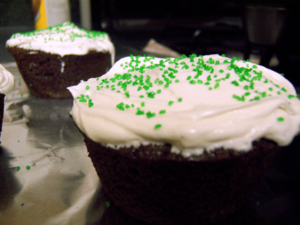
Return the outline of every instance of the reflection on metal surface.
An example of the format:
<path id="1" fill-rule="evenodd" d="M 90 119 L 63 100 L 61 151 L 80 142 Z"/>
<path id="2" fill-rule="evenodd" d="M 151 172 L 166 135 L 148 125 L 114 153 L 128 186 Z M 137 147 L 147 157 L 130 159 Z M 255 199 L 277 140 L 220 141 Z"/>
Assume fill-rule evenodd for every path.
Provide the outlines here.
<path id="1" fill-rule="evenodd" d="M 58 100 L 36 98 L 27 94 L 16 68 L 7 68 L 14 72 L 17 82 L 15 90 L 7 96 L 5 106 L 7 119 L 4 123 L 1 138 L 0 161 L 0 224 L 79 224 L 86 224 L 88 218 L 97 218 L 92 214 L 100 211 L 96 209 L 90 210 L 92 199 L 96 197 L 99 186 L 99 180 L 89 157 L 82 137 L 69 114 L 72 104 L 72 99 Z"/>

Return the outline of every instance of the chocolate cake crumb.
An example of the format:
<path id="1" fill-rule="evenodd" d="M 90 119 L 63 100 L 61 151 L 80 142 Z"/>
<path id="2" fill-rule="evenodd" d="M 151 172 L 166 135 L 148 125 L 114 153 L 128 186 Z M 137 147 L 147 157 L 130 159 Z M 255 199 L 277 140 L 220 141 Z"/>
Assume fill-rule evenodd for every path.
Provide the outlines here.
<path id="1" fill-rule="evenodd" d="M 62 57 L 57 54 L 52 54 L 36 50 L 29 50 L 16 47 L 8 47 L 7 49 L 12 55 L 14 57 L 20 72 L 31 94 L 38 97 L 47 98 L 70 98 L 72 97 L 70 93 L 66 88 L 77 84 L 82 80 L 87 80 L 92 77 L 98 77 L 106 73 L 110 66 L 110 53 L 107 53 L 92 51 L 85 55 L 66 55 Z"/>
<path id="2" fill-rule="evenodd" d="M 164 225 L 180 225 L 185 224 L 196 225 L 200 223 L 213 222 L 220 220 L 239 209 L 247 202 L 263 174 L 271 156 L 277 148 L 277 143 L 263 139 L 253 142 L 253 148 L 248 152 L 238 152 L 233 150 L 217 149 L 211 152 L 206 151 L 203 155 L 186 158 L 179 154 L 171 153 L 171 144 L 159 145 L 149 145 L 137 147 L 121 148 L 117 150 L 104 146 L 85 137 L 85 140 L 90 157 L 106 191 L 116 206 L 133 217 L 147 222 L 151 224 Z"/>

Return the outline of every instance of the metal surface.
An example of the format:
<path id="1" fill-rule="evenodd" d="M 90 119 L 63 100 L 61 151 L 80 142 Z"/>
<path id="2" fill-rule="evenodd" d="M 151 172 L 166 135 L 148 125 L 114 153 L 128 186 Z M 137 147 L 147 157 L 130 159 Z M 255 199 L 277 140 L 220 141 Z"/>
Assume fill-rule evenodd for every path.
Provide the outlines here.
<path id="1" fill-rule="evenodd" d="M 59 100 L 51 99 L 41 99 L 30 96 L 14 63 L 3 65 L 16 76 L 16 85 L 15 90 L 7 95 L 5 103 L 5 116 L 1 138 L 0 161 L 0 224 L 72 224 L 90 224 L 99 217 L 99 210 L 95 209 L 95 205 L 91 210 L 91 203 L 99 187 L 99 180 L 89 157 L 82 137 L 69 115 L 72 104 L 72 99 Z"/>

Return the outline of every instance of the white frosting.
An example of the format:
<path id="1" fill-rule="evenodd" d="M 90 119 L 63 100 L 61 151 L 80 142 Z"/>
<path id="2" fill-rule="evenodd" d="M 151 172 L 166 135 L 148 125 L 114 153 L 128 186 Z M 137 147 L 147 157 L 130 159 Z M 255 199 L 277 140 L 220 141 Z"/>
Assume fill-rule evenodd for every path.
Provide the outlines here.
<path id="1" fill-rule="evenodd" d="M 111 60 L 113 65 L 115 58 L 115 51 L 114 46 L 111 41 L 107 33 L 96 31 L 89 31 L 79 28 L 72 23 L 66 22 L 65 23 L 47 28 L 35 31 L 24 33 L 19 33 L 13 34 L 11 38 L 6 42 L 6 47 L 14 47 L 16 46 L 20 48 L 35 50 L 39 50 L 53 54 L 57 54 L 61 56 L 68 55 L 82 55 L 86 54 L 90 51 L 107 52 L 111 53 Z"/>
<path id="2" fill-rule="evenodd" d="M 0 93 L 5 94 L 13 90 L 14 86 L 14 76 L 8 71 L 0 64 Z"/>
<path id="3" fill-rule="evenodd" d="M 234 149 L 238 151 L 247 151 L 251 149 L 252 141 L 264 138 L 277 142 L 280 146 L 289 144 L 299 131 L 300 117 L 300 102 L 291 83 L 281 75 L 264 67 L 240 60 L 233 60 L 217 55 L 210 55 L 202 57 L 162 59 L 156 58 L 149 61 L 143 57 L 127 57 L 120 60 L 104 75 L 99 78 L 92 78 L 77 85 L 68 88 L 74 97 L 73 107 L 71 113 L 76 124 L 88 137 L 96 142 L 113 146 L 117 149 L 122 146 L 137 145 L 151 143 L 172 143 L 172 151 L 187 156 L 194 154 L 202 154 L 204 149 L 209 151 L 219 147 Z M 143 83 L 135 82 L 135 74 L 139 77 L 143 74 Z M 146 112 L 155 113 L 155 117 L 147 118 Z M 111 79 L 122 75 L 125 80 Z M 136 115 L 138 109 L 143 111 L 144 115 Z M 153 87 L 150 87 L 147 79 L 148 74 Z M 173 81 L 166 87 L 167 80 Z M 160 114 L 160 110 L 165 110 L 165 114 Z M 129 82 L 125 89 L 125 81 Z M 174 103 L 169 105 L 170 100 Z"/>

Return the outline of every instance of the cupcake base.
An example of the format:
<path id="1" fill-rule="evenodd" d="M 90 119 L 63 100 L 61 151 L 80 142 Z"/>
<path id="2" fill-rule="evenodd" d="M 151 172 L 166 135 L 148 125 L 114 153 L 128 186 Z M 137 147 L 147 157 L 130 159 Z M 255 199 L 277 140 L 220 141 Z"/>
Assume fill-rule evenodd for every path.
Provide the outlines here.
<path id="1" fill-rule="evenodd" d="M 110 59 L 111 55 L 107 53 L 92 51 L 85 55 L 66 55 L 62 57 L 60 55 L 47 53 L 42 51 L 28 50 L 16 47 L 7 48 L 7 49 L 15 59 L 19 70 L 29 90 L 33 95 L 44 98 L 70 98 L 72 97 L 70 93 L 66 88 L 77 84 L 82 80 L 87 80 L 92 77 L 98 77 L 106 73 L 110 66 Z"/>
<path id="2" fill-rule="evenodd" d="M 85 137 L 85 140 L 90 157 L 99 176 L 104 189 L 116 206 L 133 217 L 152 224 L 165 225 L 199 224 L 218 221 L 242 207 L 249 199 L 265 170 L 271 155 L 278 148 L 275 143 L 263 139 L 253 143 L 253 149 L 247 153 L 237 152 L 233 150 L 216 149 L 212 152 L 196 157 L 186 158 L 170 152 L 171 146 L 167 144 L 163 145 L 149 145 L 136 148 L 123 148 L 116 150 L 104 146 Z"/>

